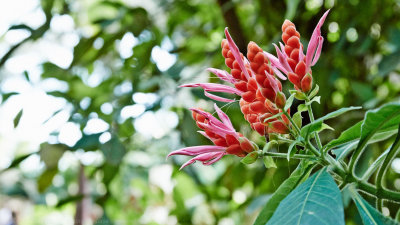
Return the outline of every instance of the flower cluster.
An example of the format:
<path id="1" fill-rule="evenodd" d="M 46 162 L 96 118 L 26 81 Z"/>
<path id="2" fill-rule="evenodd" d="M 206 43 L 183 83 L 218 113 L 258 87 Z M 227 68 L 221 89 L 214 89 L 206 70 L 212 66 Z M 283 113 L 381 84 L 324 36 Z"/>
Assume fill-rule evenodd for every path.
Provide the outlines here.
<path id="1" fill-rule="evenodd" d="M 222 80 L 231 84 L 231 86 L 222 84 L 210 83 L 193 83 L 181 85 L 181 87 L 202 87 L 206 96 L 214 100 L 222 102 L 234 102 L 235 100 L 222 97 L 209 92 L 236 94 L 240 97 L 239 104 L 244 117 L 249 123 L 252 129 L 256 131 L 261 135 L 267 135 L 272 133 L 281 134 L 288 134 L 293 127 L 286 116 L 290 112 L 284 112 L 286 103 L 286 97 L 282 90 L 282 85 L 278 78 L 286 81 L 287 77 L 297 91 L 307 94 L 312 89 L 312 75 L 311 66 L 315 65 L 320 56 L 323 42 L 320 29 L 329 11 L 328 9 L 319 21 L 308 44 L 307 53 L 303 54 L 303 46 L 300 41 L 300 35 L 293 23 L 286 19 L 282 26 L 282 37 L 283 43 L 279 43 L 279 47 L 274 44 L 278 57 L 262 50 L 255 42 L 248 43 L 247 58 L 241 53 L 228 32 L 227 27 L 225 31 L 226 39 L 221 41 L 222 54 L 225 59 L 225 63 L 230 72 L 213 68 L 207 69 Z M 227 115 L 216 106 L 214 106 L 221 120 L 221 122 L 210 114 L 199 109 L 192 109 L 194 118 L 199 128 L 203 129 L 201 133 L 213 142 L 216 146 L 205 146 L 189 147 L 172 152 L 168 156 L 178 154 L 196 156 L 182 166 L 182 168 L 198 160 L 208 165 L 218 161 L 224 154 L 231 154 L 242 157 L 255 149 L 245 137 L 235 131 Z"/>
<path id="2" fill-rule="evenodd" d="M 217 161 L 227 154 L 237 155 L 235 156 L 243 157 L 254 150 L 254 144 L 252 143 L 240 133 L 236 132 L 228 116 L 216 105 L 214 105 L 216 111 L 220 119 L 220 120 L 211 115 L 211 114 L 200 109 L 191 108 L 193 119 L 195 120 L 198 127 L 203 130 L 198 132 L 213 142 L 215 146 L 198 146 L 183 148 L 172 152 L 167 156 L 176 155 L 183 155 L 196 156 L 181 166 L 181 169 L 197 161 L 201 161 L 205 165 L 209 165 Z"/>

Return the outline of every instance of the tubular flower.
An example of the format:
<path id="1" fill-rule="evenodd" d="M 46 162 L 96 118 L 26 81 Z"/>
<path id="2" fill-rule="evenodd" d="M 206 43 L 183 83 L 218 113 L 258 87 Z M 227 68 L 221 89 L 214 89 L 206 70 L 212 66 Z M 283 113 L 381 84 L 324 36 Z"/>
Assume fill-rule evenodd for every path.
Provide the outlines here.
<path id="1" fill-rule="evenodd" d="M 182 155 L 195 156 L 180 167 L 181 169 L 197 161 L 201 161 L 205 165 L 210 165 L 218 161 L 225 155 L 229 154 L 244 157 L 246 154 L 255 150 L 253 144 L 241 134 L 235 131 L 229 118 L 217 105 L 214 105 L 216 111 L 220 119 L 220 120 L 211 115 L 211 114 L 200 109 L 191 109 L 193 117 L 198 127 L 204 131 L 199 131 L 199 132 L 214 143 L 214 145 L 187 147 L 172 152 L 167 156 L 178 155 Z"/>
<path id="2" fill-rule="evenodd" d="M 224 98 L 208 92 L 222 92 L 240 95 L 240 106 L 245 118 L 250 124 L 252 128 L 257 131 L 260 135 L 264 135 L 269 132 L 288 133 L 287 127 L 289 123 L 286 118 L 282 121 L 277 118 L 266 120 L 268 118 L 280 112 L 279 106 L 284 105 L 285 98 L 282 92 L 282 86 L 280 82 L 274 75 L 274 71 L 269 65 L 268 59 L 263 53 L 262 49 L 257 46 L 254 42 L 250 42 L 248 46 L 248 60 L 240 53 L 226 28 L 225 32 L 227 39 L 222 40 L 221 44 L 222 50 L 222 54 L 225 59 L 226 64 L 231 70 L 231 74 L 226 71 L 210 68 L 207 70 L 213 73 L 222 80 L 231 83 L 234 87 L 220 84 L 208 83 L 185 84 L 179 87 L 203 87 L 205 95 L 214 100 L 225 102 L 232 102 L 235 100 Z M 275 129 L 270 129 L 269 125 L 273 123 L 278 124 Z M 283 75 L 279 74 L 281 78 L 286 79 Z"/>
<path id="3" fill-rule="evenodd" d="M 264 52 L 266 56 L 270 59 L 274 70 L 278 74 L 280 74 L 279 70 L 286 74 L 290 82 L 293 83 L 296 89 L 306 93 L 312 88 L 312 75 L 311 66 L 314 66 L 318 60 L 320 56 L 324 39 L 321 35 L 321 28 L 329 12 L 329 10 L 324 13 L 324 14 L 319 21 L 313 32 L 312 36 L 308 44 L 306 56 L 303 52 L 303 46 L 300 41 L 300 35 L 295 26 L 291 21 L 285 20 L 282 26 L 282 39 L 284 44 L 280 43 L 280 49 L 276 44 L 275 47 L 278 57 L 276 57 L 271 54 Z"/>

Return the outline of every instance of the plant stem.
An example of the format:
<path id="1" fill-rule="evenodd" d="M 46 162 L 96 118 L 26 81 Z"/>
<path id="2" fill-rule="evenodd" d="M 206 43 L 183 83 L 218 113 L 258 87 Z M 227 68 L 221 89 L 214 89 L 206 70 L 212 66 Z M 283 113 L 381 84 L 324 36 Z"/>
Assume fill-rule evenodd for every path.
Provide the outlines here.
<path id="1" fill-rule="evenodd" d="M 314 122 L 314 117 L 312 109 L 311 104 L 307 104 L 310 102 L 310 99 L 307 97 L 305 101 L 306 101 L 307 109 L 309 116 L 311 122 Z M 322 144 L 319 137 L 318 133 L 314 133 L 314 136 L 315 138 L 319 149 L 322 149 Z"/>
<path id="2" fill-rule="evenodd" d="M 285 111 L 283 111 L 283 113 L 289 120 L 299 135 L 300 135 L 300 130 L 299 128 L 288 113 Z"/>
<path id="3" fill-rule="evenodd" d="M 367 181 L 370 177 L 375 171 L 382 163 L 389 151 L 389 149 L 388 149 L 380 155 L 369 167 L 362 177 L 361 180 Z"/>
<path id="4" fill-rule="evenodd" d="M 264 152 L 263 155 L 265 156 L 269 156 L 281 158 L 287 158 L 287 154 L 285 153 L 269 152 Z M 307 159 L 318 160 L 318 158 L 311 155 L 297 154 L 293 154 L 295 155 L 291 156 L 292 158 L 303 159 Z"/>
<path id="5" fill-rule="evenodd" d="M 376 183 L 375 183 L 378 195 L 384 188 L 383 185 L 383 181 L 387 170 L 398 153 L 400 148 L 400 124 L 399 126 L 399 131 L 397 136 L 394 142 L 384 160 L 378 171 L 376 178 Z M 382 212 L 382 208 L 383 202 L 381 199 L 377 199 L 376 205 L 378 210 Z"/>

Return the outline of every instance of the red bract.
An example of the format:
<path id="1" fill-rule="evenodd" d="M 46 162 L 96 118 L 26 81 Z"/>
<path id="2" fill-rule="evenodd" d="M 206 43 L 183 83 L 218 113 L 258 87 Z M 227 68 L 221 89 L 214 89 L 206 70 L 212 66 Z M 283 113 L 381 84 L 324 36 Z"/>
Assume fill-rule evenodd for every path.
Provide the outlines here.
<path id="1" fill-rule="evenodd" d="M 254 150 L 253 144 L 241 134 L 235 131 L 229 118 L 217 105 L 214 105 L 216 111 L 220 119 L 220 120 L 211 115 L 211 114 L 200 109 L 191 109 L 193 117 L 198 127 L 204 131 L 199 131 L 199 132 L 214 143 L 214 146 L 196 146 L 183 148 L 172 152 L 167 156 L 176 155 L 183 155 L 196 156 L 181 166 L 181 169 L 197 161 L 201 161 L 205 165 L 213 164 L 227 154 L 235 155 L 241 157 L 243 157 Z"/>

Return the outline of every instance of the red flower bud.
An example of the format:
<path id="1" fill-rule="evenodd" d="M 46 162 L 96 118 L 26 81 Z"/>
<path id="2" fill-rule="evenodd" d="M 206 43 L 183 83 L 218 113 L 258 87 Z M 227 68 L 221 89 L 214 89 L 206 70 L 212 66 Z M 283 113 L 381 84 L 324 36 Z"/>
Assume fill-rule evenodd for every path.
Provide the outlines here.
<path id="1" fill-rule="evenodd" d="M 284 108 L 286 103 L 286 99 L 285 95 L 281 92 L 277 92 L 275 99 L 275 103 L 278 108 L 282 109 Z"/>
<path id="2" fill-rule="evenodd" d="M 306 93 L 310 91 L 312 87 L 312 77 L 309 73 L 305 75 L 301 81 L 301 88 L 304 93 Z"/>

